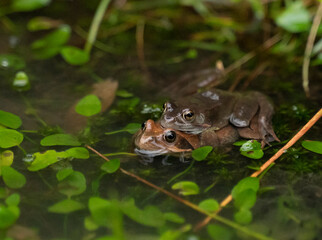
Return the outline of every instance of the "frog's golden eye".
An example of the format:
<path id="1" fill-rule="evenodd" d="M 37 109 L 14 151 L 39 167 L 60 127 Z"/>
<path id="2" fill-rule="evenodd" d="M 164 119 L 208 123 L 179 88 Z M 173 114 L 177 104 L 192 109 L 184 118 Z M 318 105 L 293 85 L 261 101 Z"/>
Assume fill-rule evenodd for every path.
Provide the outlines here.
<path id="1" fill-rule="evenodd" d="M 169 143 L 173 143 L 175 141 L 176 137 L 176 133 L 173 131 L 169 131 L 165 133 L 164 136 L 165 140 Z"/>
<path id="2" fill-rule="evenodd" d="M 193 111 L 189 110 L 187 112 L 186 110 L 183 114 L 183 118 L 188 121 L 193 121 L 195 116 L 194 115 Z"/>

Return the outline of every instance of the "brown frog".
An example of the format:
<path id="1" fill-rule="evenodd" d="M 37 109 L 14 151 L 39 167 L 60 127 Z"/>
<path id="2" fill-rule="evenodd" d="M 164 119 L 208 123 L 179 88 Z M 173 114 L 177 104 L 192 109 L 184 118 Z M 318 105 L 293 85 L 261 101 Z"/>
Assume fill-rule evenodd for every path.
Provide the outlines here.
<path id="1" fill-rule="evenodd" d="M 159 155 L 170 154 L 181 154 L 188 153 L 197 148 L 208 145 L 215 147 L 220 146 L 234 142 L 239 137 L 237 130 L 233 126 L 229 125 L 217 131 L 215 130 L 208 130 L 203 132 L 199 134 L 190 134 L 180 131 L 169 128 L 163 128 L 160 124 L 160 122 L 155 122 L 152 120 L 147 120 L 142 126 L 141 130 L 140 130 L 134 135 L 135 152 L 141 155 L 152 157 Z"/>
<path id="2" fill-rule="evenodd" d="M 165 128 L 171 128 L 175 130 L 186 132 L 192 134 L 199 134 L 206 131 L 210 135 L 223 128 L 231 124 L 235 127 L 241 137 L 253 139 L 257 139 L 262 141 L 262 146 L 274 140 L 279 141 L 272 127 L 271 120 L 273 113 L 273 107 L 265 95 L 254 91 L 243 93 L 233 93 L 217 89 L 212 89 L 179 99 L 173 102 L 166 102 L 164 105 L 164 111 L 161 117 L 160 122 L 161 126 Z"/>

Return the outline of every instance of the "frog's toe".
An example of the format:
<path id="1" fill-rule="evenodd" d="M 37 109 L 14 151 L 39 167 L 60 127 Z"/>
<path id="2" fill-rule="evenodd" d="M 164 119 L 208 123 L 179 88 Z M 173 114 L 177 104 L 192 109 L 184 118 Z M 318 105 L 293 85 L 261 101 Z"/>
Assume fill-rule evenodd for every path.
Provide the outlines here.
<path id="1" fill-rule="evenodd" d="M 234 126 L 239 127 L 245 127 L 249 126 L 250 122 L 250 120 L 248 119 L 243 119 L 236 117 L 233 113 L 230 118 L 230 121 Z"/>

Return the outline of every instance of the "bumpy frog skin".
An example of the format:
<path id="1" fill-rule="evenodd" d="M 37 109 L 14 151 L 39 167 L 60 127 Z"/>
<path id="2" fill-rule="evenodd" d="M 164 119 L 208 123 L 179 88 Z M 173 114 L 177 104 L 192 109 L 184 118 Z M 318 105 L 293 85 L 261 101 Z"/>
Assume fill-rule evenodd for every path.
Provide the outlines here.
<path id="1" fill-rule="evenodd" d="M 275 140 L 279 141 L 274 132 L 272 127 L 271 120 L 273 112 L 273 106 L 264 95 L 258 92 L 248 92 L 243 94 L 239 93 L 232 93 L 216 89 L 195 94 L 191 96 L 180 99 L 174 102 L 168 102 L 164 104 L 164 111 L 160 120 L 161 126 L 165 128 L 171 128 L 179 131 L 183 131 L 192 134 L 199 134 L 206 130 L 218 130 L 230 124 L 238 128 L 241 137 L 262 140 L 262 145 Z M 251 126 L 251 121 L 254 117 L 256 113 L 256 117 Z"/>
<path id="2" fill-rule="evenodd" d="M 203 146 L 210 145 L 215 147 L 227 144 L 232 143 L 237 140 L 238 136 L 239 136 L 237 131 L 233 126 L 229 125 L 217 131 L 211 130 L 207 130 L 200 134 L 189 134 L 179 131 L 167 128 L 162 127 L 159 122 L 155 122 L 152 120 L 148 120 L 143 125 L 142 129 L 138 131 L 134 137 L 134 143 L 136 147 L 134 151 L 140 155 L 152 157 L 160 155 L 169 154 L 188 153 L 197 148 Z"/>

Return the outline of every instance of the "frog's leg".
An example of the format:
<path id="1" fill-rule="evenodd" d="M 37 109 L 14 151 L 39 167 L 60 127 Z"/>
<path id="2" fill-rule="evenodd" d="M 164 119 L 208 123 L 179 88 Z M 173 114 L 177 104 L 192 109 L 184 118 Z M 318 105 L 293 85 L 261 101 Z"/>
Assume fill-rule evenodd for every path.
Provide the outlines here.
<path id="1" fill-rule="evenodd" d="M 253 95 L 253 93 L 252 93 L 245 96 L 240 96 L 237 100 L 233 109 L 233 111 L 230 117 L 230 121 L 234 126 L 239 127 L 247 127 L 249 126 L 252 119 L 258 110 L 259 106 L 257 99 Z"/>
<path id="2" fill-rule="evenodd" d="M 261 136 L 259 131 L 258 130 L 258 113 L 252 120 L 249 127 L 237 128 L 238 134 L 241 136 L 239 137 L 250 139 L 261 139 Z"/>
<path id="3" fill-rule="evenodd" d="M 273 106 L 269 101 L 266 96 L 260 93 L 257 93 L 257 98 L 259 103 L 258 124 L 258 130 L 260 134 L 261 139 L 266 143 L 268 143 L 274 141 L 274 140 L 280 142 L 273 129 L 271 119 L 272 121 L 272 116 L 274 112 Z"/>
<path id="4" fill-rule="evenodd" d="M 237 131 L 233 126 L 229 125 L 217 131 L 212 130 L 208 130 L 204 131 L 201 135 L 201 146 L 204 146 L 209 145 L 215 147 L 222 145 L 228 144 L 233 142 L 237 140 L 238 139 L 238 135 Z"/>

